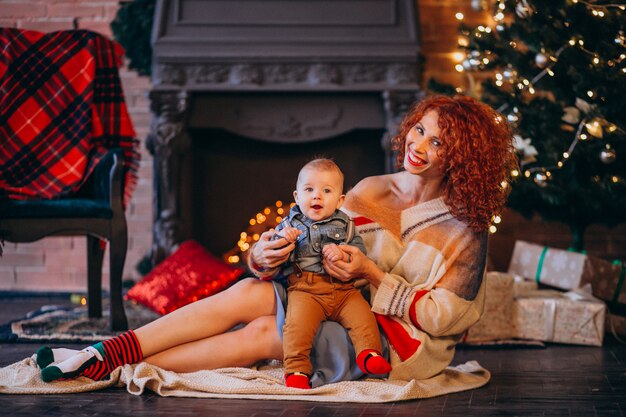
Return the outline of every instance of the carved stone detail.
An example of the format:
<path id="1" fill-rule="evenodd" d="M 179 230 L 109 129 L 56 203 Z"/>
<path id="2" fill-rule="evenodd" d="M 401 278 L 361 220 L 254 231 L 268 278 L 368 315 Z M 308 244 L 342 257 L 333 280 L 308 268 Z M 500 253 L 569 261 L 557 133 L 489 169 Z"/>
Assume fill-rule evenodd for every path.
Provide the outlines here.
<path id="1" fill-rule="evenodd" d="M 180 190 L 177 182 L 181 178 L 182 154 L 190 148 L 190 140 L 187 134 L 187 118 L 189 98 L 185 91 L 177 92 L 157 92 L 153 91 L 150 95 L 153 117 L 150 134 L 147 139 L 147 147 L 154 157 L 154 177 L 155 185 L 153 202 L 154 216 L 153 244 L 151 257 L 154 265 L 162 260 L 183 238 L 182 233 L 183 227 L 180 209 Z"/>
<path id="2" fill-rule="evenodd" d="M 198 64 L 175 64 L 171 63 L 159 65 L 153 78 L 156 85 L 168 85 L 183 86 L 188 83 L 192 83 L 197 86 L 205 86 L 217 85 L 237 87 L 244 85 L 269 87 L 275 85 L 292 85 L 300 88 L 309 86 L 328 85 L 358 86 L 362 84 L 401 85 L 416 85 L 417 79 L 417 72 L 414 64 L 402 63 L 317 63 L 295 64 L 257 63 L 232 64 L 228 63 Z"/>
<path id="3" fill-rule="evenodd" d="M 161 84 L 184 85 L 187 80 L 185 69 L 183 67 L 174 65 L 163 64 L 157 66 L 157 70 L 154 79 L 154 84 Z"/>
<path id="4" fill-rule="evenodd" d="M 258 85 L 264 83 L 263 71 L 260 65 L 241 64 L 231 66 L 229 79 L 231 83 L 236 85 L 247 84 L 254 84 Z"/>
<path id="5" fill-rule="evenodd" d="M 340 84 L 342 81 L 342 75 L 340 70 L 338 66 L 326 64 L 315 64 L 310 67 L 308 74 L 308 79 L 310 83 L 315 84 Z"/>
<path id="6" fill-rule="evenodd" d="M 257 120 L 252 121 L 252 117 L 244 113 L 241 114 L 241 125 L 243 132 L 249 132 L 250 136 L 262 132 L 268 136 L 288 138 L 292 141 L 306 140 L 314 135 L 316 131 L 332 130 L 337 126 L 343 115 L 342 109 L 338 106 L 333 109 L 331 109 L 323 116 L 312 119 L 310 114 L 303 118 L 299 115 L 289 114 L 274 120 L 270 119 L 264 119 L 262 123 Z"/>

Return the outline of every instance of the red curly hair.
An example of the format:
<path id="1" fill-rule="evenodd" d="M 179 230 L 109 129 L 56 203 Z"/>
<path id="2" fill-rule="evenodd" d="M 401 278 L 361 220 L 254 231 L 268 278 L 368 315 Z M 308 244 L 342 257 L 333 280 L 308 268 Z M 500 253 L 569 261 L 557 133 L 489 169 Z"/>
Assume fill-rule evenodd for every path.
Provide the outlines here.
<path id="1" fill-rule="evenodd" d="M 510 189 L 508 182 L 510 171 L 518 166 L 512 143 L 512 135 L 506 119 L 489 106 L 475 99 L 464 96 L 456 96 L 452 97 L 435 95 L 418 102 L 407 114 L 401 124 L 399 133 L 392 141 L 393 150 L 398 151 L 397 160 L 398 168 L 402 168 L 405 155 L 405 139 L 410 129 L 417 124 L 428 111 L 435 110 L 438 114 L 438 124 L 441 142 L 440 155 L 443 161 L 445 186 L 444 200 L 455 217 L 467 223 L 469 227 L 476 231 L 483 231 L 488 228 L 493 217 L 498 214 L 505 204 Z"/>

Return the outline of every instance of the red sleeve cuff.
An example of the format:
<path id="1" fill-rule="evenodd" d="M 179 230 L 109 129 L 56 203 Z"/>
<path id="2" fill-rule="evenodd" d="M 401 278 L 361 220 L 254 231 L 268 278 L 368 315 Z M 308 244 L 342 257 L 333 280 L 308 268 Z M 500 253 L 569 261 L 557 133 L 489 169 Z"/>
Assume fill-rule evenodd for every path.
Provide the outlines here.
<path id="1" fill-rule="evenodd" d="M 412 303 L 411 301 L 411 304 L 409 310 L 409 315 L 410 319 L 415 326 L 421 330 L 421 326 L 418 321 L 416 315 L 416 310 L 415 305 L 424 295 L 428 293 L 428 290 L 420 290 L 415 293 Z"/>

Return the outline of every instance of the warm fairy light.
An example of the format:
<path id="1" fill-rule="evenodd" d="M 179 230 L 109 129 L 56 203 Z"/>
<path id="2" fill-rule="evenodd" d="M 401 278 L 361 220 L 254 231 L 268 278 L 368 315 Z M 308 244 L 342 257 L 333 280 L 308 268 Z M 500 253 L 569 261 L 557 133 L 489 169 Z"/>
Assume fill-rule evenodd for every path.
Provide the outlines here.
<path id="1" fill-rule="evenodd" d="M 234 264 L 238 263 L 240 259 L 239 256 L 235 255 L 228 257 L 228 262 L 232 264 Z"/>
<path id="2" fill-rule="evenodd" d="M 469 46 L 469 40 L 468 38 L 463 36 L 459 36 L 457 40 L 457 44 L 462 47 L 465 47 Z"/>
<path id="3" fill-rule="evenodd" d="M 584 141 L 585 140 L 589 139 L 588 138 L 588 137 L 585 133 L 581 133 L 583 134 L 580 134 L 579 138 Z"/>
<path id="4" fill-rule="evenodd" d="M 277 213 L 281 215 L 284 213 L 284 209 L 282 207 L 277 209 Z"/>
<path id="5" fill-rule="evenodd" d="M 519 171 L 515 169 L 511 171 L 511 174 L 514 178 L 515 177 L 519 176 Z"/>
<path id="6" fill-rule="evenodd" d="M 496 233 L 497 229 L 498 228 L 494 225 L 491 225 L 489 228 L 489 232 L 493 234 Z"/>
<path id="7" fill-rule="evenodd" d="M 456 64 L 455 67 L 456 71 L 459 72 L 463 72 L 464 70 L 463 66 L 460 64 Z"/>
<path id="8" fill-rule="evenodd" d="M 560 168 L 565 164 L 561 161 L 558 161 L 557 163 L 557 167 Z"/>
<path id="9" fill-rule="evenodd" d="M 504 14 L 502 12 L 498 12 L 495 16 L 494 14 L 494 19 L 496 22 L 500 21 L 504 19 Z"/>
<path id="10" fill-rule="evenodd" d="M 240 238 L 243 240 L 245 240 L 247 236 L 247 233 L 245 232 L 241 232 L 240 234 Z"/>
<path id="11" fill-rule="evenodd" d="M 496 215 L 493 220 L 493 223 L 497 224 L 501 223 L 501 219 L 502 220 L 500 216 L 498 215 Z"/>
<path id="12" fill-rule="evenodd" d="M 260 237 L 261 236 L 257 233 L 253 234 L 252 238 L 254 241 L 258 241 Z"/>
<path id="13" fill-rule="evenodd" d="M 551 69 L 547 69 L 547 73 L 551 76 L 554 76 L 555 75 L 553 71 Z"/>
<path id="14" fill-rule="evenodd" d="M 502 181 L 501 184 L 500 183 L 502 189 L 504 189 L 508 188 L 509 184 L 507 181 Z"/>
<path id="15" fill-rule="evenodd" d="M 456 19 L 460 21 L 461 21 L 465 18 L 464 17 L 463 13 L 459 12 L 458 11 L 455 15 Z"/>
<path id="16" fill-rule="evenodd" d="M 455 90 L 458 94 L 462 94 L 463 93 L 463 89 L 460 87 L 456 87 Z"/>
<path id="17" fill-rule="evenodd" d="M 531 176 L 531 172 L 528 170 L 527 169 L 524 173 L 524 175 L 527 179 L 528 178 Z"/>
<path id="18" fill-rule="evenodd" d="M 550 171 L 546 171 L 545 173 L 546 177 L 550 178 L 552 175 Z"/>
<path id="19" fill-rule="evenodd" d="M 576 43 L 575 39 L 571 39 L 569 42 L 570 45 L 574 46 Z"/>
<path id="20" fill-rule="evenodd" d="M 533 87 L 529 87 L 528 91 L 529 91 L 530 94 L 535 94 L 535 89 Z"/>
<path id="21" fill-rule="evenodd" d="M 275 202 L 275 206 L 280 208 L 280 206 L 281 208 L 283 204 L 282 201 L 279 200 Z"/>
<path id="22" fill-rule="evenodd" d="M 600 61 L 598 57 L 594 57 L 593 59 L 593 63 L 596 65 L 599 64 Z"/>
<path id="23" fill-rule="evenodd" d="M 282 217 L 281 216 L 277 216 L 275 219 L 275 220 L 276 223 L 280 223 L 282 221 Z"/>
<path id="24" fill-rule="evenodd" d="M 465 54 L 461 52 L 456 52 L 452 54 L 455 61 L 460 62 L 465 58 Z"/>
<path id="25" fill-rule="evenodd" d="M 568 152 L 564 152 L 563 155 L 563 157 L 566 159 L 570 157 L 568 156 L 570 156 Z"/>
<path id="26" fill-rule="evenodd" d="M 81 297 L 80 302 L 81 305 L 83 306 L 87 304 L 87 300 L 86 297 L 82 296 L 84 297 Z"/>
<path id="27" fill-rule="evenodd" d="M 254 219 L 250 219 L 249 223 L 250 225 L 254 225 L 256 224 L 256 220 Z"/>
<path id="28" fill-rule="evenodd" d="M 271 211 L 269 207 L 266 207 L 263 212 L 266 215 L 270 214 L 270 210 Z"/>
<path id="29" fill-rule="evenodd" d="M 615 183 L 619 182 L 619 177 L 615 176 L 612 176 L 611 179 L 613 183 Z"/>
<path id="30" fill-rule="evenodd" d="M 587 96 L 591 98 L 593 98 L 594 94 L 594 92 L 590 90 L 588 91 L 587 92 Z"/>

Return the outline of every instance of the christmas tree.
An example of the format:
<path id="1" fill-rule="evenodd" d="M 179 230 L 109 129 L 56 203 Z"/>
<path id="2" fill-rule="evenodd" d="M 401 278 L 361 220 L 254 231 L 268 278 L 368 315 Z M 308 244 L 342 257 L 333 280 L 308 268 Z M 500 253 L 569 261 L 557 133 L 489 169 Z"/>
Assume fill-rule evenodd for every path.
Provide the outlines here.
<path id="1" fill-rule="evenodd" d="M 573 237 L 572 248 L 582 251 L 584 230 L 591 224 L 614 225 L 626 221 L 626 35 L 626 7 L 623 2 L 615 3 L 574 0 L 498 0 L 493 5 L 493 20 L 488 24 L 472 27 L 461 24 L 459 46 L 465 51 L 465 59 L 457 65 L 457 71 L 468 73 L 470 79 L 482 79 L 475 89 L 464 93 L 476 95 L 500 111 L 513 127 L 516 148 L 519 153 L 521 170 L 512 172 L 512 190 L 508 203 L 509 207 L 528 217 L 538 213 L 544 219 L 564 222 L 570 227 Z M 442 85 L 431 81 L 431 88 L 441 90 Z"/>

